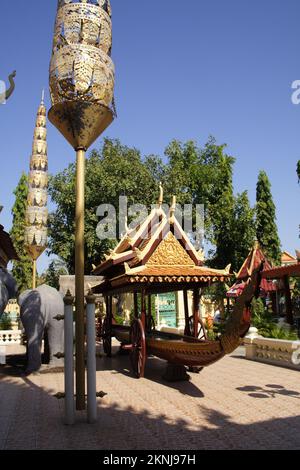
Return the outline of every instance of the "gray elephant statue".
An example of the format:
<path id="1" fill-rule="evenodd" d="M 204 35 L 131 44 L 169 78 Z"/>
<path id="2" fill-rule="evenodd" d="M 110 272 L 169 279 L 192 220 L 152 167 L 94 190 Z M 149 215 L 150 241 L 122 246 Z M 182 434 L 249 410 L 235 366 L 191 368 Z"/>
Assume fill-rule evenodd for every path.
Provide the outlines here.
<path id="1" fill-rule="evenodd" d="M 15 280 L 12 276 L 5 268 L 1 267 L 0 268 L 0 319 L 5 309 L 9 300 L 17 298 L 18 292 L 17 285 Z"/>
<path id="2" fill-rule="evenodd" d="M 64 304 L 62 296 L 57 290 L 47 285 L 43 285 L 33 290 L 28 290 L 21 294 L 18 301 L 20 306 L 21 319 L 27 338 L 27 362 L 26 375 L 38 371 L 42 365 L 42 359 L 41 355 L 42 341 L 45 335 L 45 349 L 49 349 L 48 351 L 49 367 L 53 368 L 58 367 L 63 367 L 63 359 L 55 357 L 56 353 L 64 353 L 64 322 L 53 318 L 64 314 Z"/>

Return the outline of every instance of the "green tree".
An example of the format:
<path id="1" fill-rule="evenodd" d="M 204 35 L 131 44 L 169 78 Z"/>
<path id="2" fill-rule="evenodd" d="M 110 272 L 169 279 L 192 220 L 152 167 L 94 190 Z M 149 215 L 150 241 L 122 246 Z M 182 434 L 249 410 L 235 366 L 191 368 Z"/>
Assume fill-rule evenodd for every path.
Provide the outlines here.
<path id="1" fill-rule="evenodd" d="M 215 180 L 217 187 L 216 200 L 208 204 L 209 212 L 208 210 L 209 221 L 211 221 L 213 233 L 211 240 L 214 244 L 216 248 L 212 262 L 212 265 L 216 267 L 224 267 L 232 263 L 235 251 L 239 247 L 235 245 L 239 240 L 234 241 L 232 235 L 232 223 L 234 215 L 233 175 L 233 167 L 234 159 L 224 154 L 224 150 L 223 149 L 216 166 L 216 175 Z"/>
<path id="2" fill-rule="evenodd" d="M 232 267 L 235 272 L 239 270 L 252 247 L 253 247 L 256 236 L 255 221 L 255 209 L 251 208 L 247 191 L 237 196 L 234 203 L 233 217 L 231 231 L 232 238 L 234 246 L 232 261 Z"/>
<path id="3" fill-rule="evenodd" d="M 211 244 L 211 266 L 224 267 L 233 262 L 236 270 L 242 256 L 246 255 L 251 247 L 253 224 L 252 213 L 246 193 L 236 199 L 233 194 L 233 185 L 232 181 L 234 158 L 226 154 L 226 146 L 217 144 L 212 136 L 202 149 L 192 140 L 184 143 L 174 140 L 165 149 L 166 163 L 153 154 L 143 159 L 138 149 L 125 147 L 117 140 L 106 139 L 100 151 L 92 151 L 86 162 L 86 227 L 85 231 L 86 251 L 86 272 L 90 274 L 93 264 L 98 264 L 117 240 L 99 240 L 96 235 L 98 219 L 96 212 L 99 204 L 108 203 L 118 207 L 120 195 L 128 196 L 128 204 L 141 203 L 149 207 L 156 202 L 158 195 L 158 182 L 162 181 L 165 189 L 164 200 L 170 204 L 172 195 L 176 195 L 178 204 L 182 205 L 187 204 L 203 204 L 205 209 L 206 240 Z M 50 215 L 49 243 L 50 251 L 66 262 L 70 274 L 74 274 L 74 229 L 75 195 L 75 165 L 70 165 L 66 170 L 50 179 L 49 191 L 57 210 Z"/>
<path id="4" fill-rule="evenodd" d="M 278 233 L 278 230 L 276 222 L 276 210 L 271 191 L 271 185 L 267 175 L 264 171 L 261 171 L 258 178 L 256 197 L 256 232 L 257 238 L 263 250 L 268 258 L 276 265 L 280 265 L 281 261 L 281 245 Z"/>
<path id="5" fill-rule="evenodd" d="M 44 283 L 58 290 L 59 290 L 59 282 L 60 276 L 69 274 L 68 270 L 65 264 L 62 260 L 58 259 L 53 259 L 55 260 L 52 260 L 43 276 Z"/>
<path id="6" fill-rule="evenodd" d="M 172 193 L 177 196 L 178 204 L 202 204 L 204 207 L 206 239 L 213 247 L 211 251 L 211 266 L 227 266 L 231 261 L 234 248 L 231 239 L 230 230 L 234 203 L 232 179 L 233 167 L 235 159 L 225 153 L 226 145 L 218 145 L 213 137 L 210 137 L 204 148 L 199 148 L 192 140 L 184 144 L 175 140 L 170 143 L 165 152 L 168 162 L 165 172 L 165 185 L 167 194 L 170 200 Z"/>
<path id="7" fill-rule="evenodd" d="M 9 315 L 10 314 L 4 313 L 1 318 L 0 321 L 0 330 L 8 331 L 13 329 L 13 327 L 11 319 Z"/>
<path id="8" fill-rule="evenodd" d="M 298 182 L 300 185 L 300 159 L 297 164 L 297 168 Z M 300 239 L 300 234 L 299 237 Z M 300 229 L 300 226 L 299 227 Z"/>
<path id="9" fill-rule="evenodd" d="M 14 261 L 12 271 L 13 275 L 16 280 L 20 292 L 21 292 L 31 287 L 32 279 L 32 262 L 30 257 L 24 247 L 24 236 L 26 220 L 25 221 L 27 203 L 28 189 L 28 179 L 27 174 L 23 173 L 17 186 L 14 192 L 15 198 L 15 202 L 12 209 L 13 221 L 10 233 L 14 246 L 19 257 L 20 261 Z"/>
<path id="10" fill-rule="evenodd" d="M 125 147 L 117 140 L 105 139 L 102 147 L 99 151 L 93 150 L 86 162 L 85 254 L 86 263 L 85 270 L 88 275 L 92 271 L 92 264 L 97 265 L 108 251 L 115 246 L 116 240 L 98 240 L 96 233 L 96 228 L 99 221 L 97 214 L 97 208 L 102 204 L 112 204 L 118 211 L 119 203 L 119 196 L 127 196 L 129 205 L 136 203 L 146 204 L 148 208 L 158 198 L 158 182 L 154 175 L 157 169 L 163 170 L 164 164 L 156 157 L 149 157 L 143 161 L 140 153 L 137 149 Z M 75 165 L 71 164 L 66 170 L 50 178 L 49 193 L 57 209 L 49 216 L 49 252 L 58 256 L 65 262 L 70 274 L 74 274 L 75 264 L 74 242 L 75 220 Z M 159 179 L 162 174 L 158 174 Z"/>

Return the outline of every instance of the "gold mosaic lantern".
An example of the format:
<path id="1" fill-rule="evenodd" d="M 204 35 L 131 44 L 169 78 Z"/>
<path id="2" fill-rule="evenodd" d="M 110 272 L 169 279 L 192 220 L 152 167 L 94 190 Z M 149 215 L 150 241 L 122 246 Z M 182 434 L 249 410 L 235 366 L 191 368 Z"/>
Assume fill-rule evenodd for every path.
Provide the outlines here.
<path id="1" fill-rule="evenodd" d="M 52 107 L 49 113 L 50 120 L 76 150 L 81 149 L 86 150 L 112 122 L 114 115 L 112 107 L 114 92 L 114 65 L 111 58 L 112 37 L 111 9 L 109 0 L 85 0 L 73 2 L 72 0 L 59 0 L 54 35 L 52 55 L 50 66 L 50 88 Z"/>
<path id="2" fill-rule="evenodd" d="M 33 288 L 36 288 L 36 262 L 47 247 L 47 225 L 48 217 L 47 202 L 48 172 L 47 141 L 47 133 L 46 124 L 47 120 L 46 113 L 46 108 L 44 104 L 44 93 L 37 113 L 36 126 L 35 126 L 31 159 L 30 162 L 30 170 L 28 180 L 29 188 L 26 215 L 25 242 L 25 246 L 33 261 Z"/>
<path id="3" fill-rule="evenodd" d="M 114 117 L 114 65 L 111 58 L 112 36 L 111 5 L 109 0 L 58 0 L 58 4 L 50 69 L 50 90 L 52 106 L 49 112 L 49 119 L 76 151 L 77 163 L 76 192 L 75 272 L 76 344 L 76 406 L 79 411 L 85 409 L 85 363 L 84 340 L 84 209 L 85 187 L 85 152 L 113 121 Z"/>

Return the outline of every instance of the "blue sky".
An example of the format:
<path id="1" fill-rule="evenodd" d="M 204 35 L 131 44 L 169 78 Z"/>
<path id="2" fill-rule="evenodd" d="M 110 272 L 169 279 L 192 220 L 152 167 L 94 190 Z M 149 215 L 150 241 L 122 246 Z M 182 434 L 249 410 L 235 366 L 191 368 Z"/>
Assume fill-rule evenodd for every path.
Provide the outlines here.
<path id="1" fill-rule="evenodd" d="M 227 143 L 229 153 L 236 157 L 234 182 L 236 193 L 247 189 L 253 204 L 258 172 L 263 168 L 270 177 L 277 213 L 279 230 L 283 248 L 292 252 L 298 247 L 299 203 L 299 190 L 295 170 L 300 154 L 300 107 L 291 103 L 291 83 L 300 78 L 300 24 L 300 0 L 140 0 L 112 0 L 114 37 L 113 56 L 116 67 L 116 95 L 118 118 L 105 134 L 110 137 L 120 138 L 124 144 L 137 146 L 144 154 L 155 153 L 161 155 L 171 139 L 194 139 L 203 145 L 211 133 L 219 143 Z M 22 172 L 28 170 L 35 116 L 43 86 L 48 90 L 48 71 L 57 0 L 16 0 L 12 2 L 1 2 L 1 48 L 0 79 L 4 79 L 12 70 L 17 69 L 17 86 L 15 94 L 5 106 L 0 106 L 1 166 L 0 203 L 6 207 L 0 216 L 0 221 L 8 230 L 11 223 L 10 211 L 14 200 L 12 193 Z M 48 141 L 50 170 L 53 174 L 63 169 L 74 160 L 74 151 L 49 123 Z M 39 269 L 47 263 L 43 257 Z"/>

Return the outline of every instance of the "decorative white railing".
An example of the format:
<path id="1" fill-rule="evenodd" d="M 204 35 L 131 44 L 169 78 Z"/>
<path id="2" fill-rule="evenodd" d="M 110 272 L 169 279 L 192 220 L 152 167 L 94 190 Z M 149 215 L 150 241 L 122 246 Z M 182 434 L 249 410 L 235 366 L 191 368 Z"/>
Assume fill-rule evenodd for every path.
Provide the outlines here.
<path id="1" fill-rule="evenodd" d="M 173 328 L 166 325 L 160 325 L 158 329 L 160 331 L 166 333 L 182 335 L 184 335 L 184 328 Z"/>
<path id="2" fill-rule="evenodd" d="M 7 346 L 19 344 L 21 343 L 22 335 L 22 331 L 20 330 L 10 330 L 8 331 L 4 330 L 0 330 L 0 346 Z"/>
<path id="3" fill-rule="evenodd" d="M 289 367 L 300 370 L 300 341 L 291 341 L 274 339 L 264 338 L 260 336 L 252 328 L 249 335 L 243 340 L 246 348 L 246 358 L 252 360 L 285 367 Z"/>

